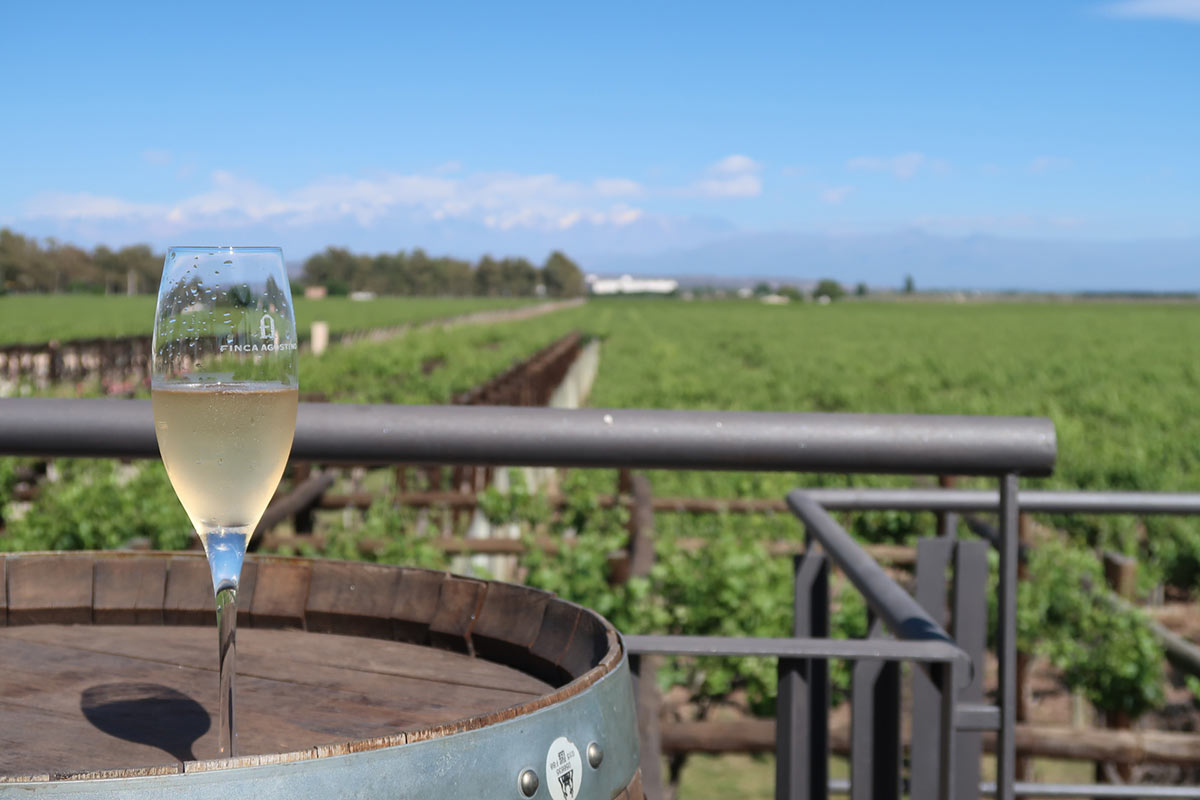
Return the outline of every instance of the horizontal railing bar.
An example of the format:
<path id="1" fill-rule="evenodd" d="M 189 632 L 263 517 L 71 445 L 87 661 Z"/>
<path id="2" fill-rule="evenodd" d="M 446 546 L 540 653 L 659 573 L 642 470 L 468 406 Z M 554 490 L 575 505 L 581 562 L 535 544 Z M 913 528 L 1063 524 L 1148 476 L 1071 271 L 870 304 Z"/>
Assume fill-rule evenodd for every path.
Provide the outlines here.
<path id="1" fill-rule="evenodd" d="M 1122 785 L 1102 784 L 1059 784 L 1016 782 L 1013 791 L 1017 797 L 1096 798 L 1184 798 L 1194 800 L 1200 797 L 1200 786 L 1158 786 L 1139 784 Z M 831 779 L 828 784 L 829 793 L 833 795 L 848 795 L 851 788 L 848 779 Z M 980 795 L 994 795 L 996 791 L 995 782 L 982 782 L 980 786 Z"/>
<path id="2" fill-rule="evenodd" d="M 961 731 L 981 731 L 1000 730 L 1000 710 L 998 706 L 972 703 L 958 703 L 955 712 L 955 728 Z"/>
<path id="3" fill-rule="evenodd" d="M 926 641 L 904 641 L 892 639 L 837 639 L 794 637 L 782 638 L 661 635 L 623 635 L 628 652 L 637 655 L 677 655 L 743 657 L 770 657 L 828 659 L 910 661 L 926 663 L 944 663 L 962 658 L 962 651 L 951 643 L 934 640 Z"/>
<path id="4" fill-rule="evenodd" d="M 1056 440 L 1053 422 L 1044 418 L 964 416 L 528 408 L 477 406 L 412 406 L 301 404 L 292 457 L 326 463 L 423 463 L 493 465 L 994 475 L 1012 472 L 1035 475 L 1050 474 L 1056 461 Z M 0 400 L 0 455 L 158 457 L 149 401 L 121 400 L 16 398 Z"/>
<path id="5" fill-rule="evenodd" d="M 1200 515 L 1200 493 L 1125 492 L 1075 490 L 1021 490 L 1017 498 L 1022 513 L 1104 513 Z M 805 489 L 805 492 L 828 510 L 861 510 L 980 512 L 997 511 L 1000 494 L 994 490 L 930 489 L 826 489 Z"/>
<path id="6" fill-rule="evenodd" d="M 1060 784 L 1016 782 L 1013 791 L 1017 797 L 1098 798 L 1182 798 L 1193 800 L 1200 797 L 1200 786 L 1157 786 L 1141 784 L 1120 785 L 1104 784 Z M 830 795 L 848 795 L 850 790 L 850 782 L 846 779 L 831 779 L 827 785 Z M 995 782 L 983 782 L 980 786 L 980 795 L 995 795 Z"/>
<path id="7" fill-rule="evenodd" d="M 1189 798 L 1193 800 L 1200 797 L 1200 786 L 1172 786 L 1136 784 L 1119 785 L 1113 784 L 1060 784 L 1016 782 L 1014 786 L 1015 795 L 1023 797 L 1088 798 Z M 981 794 L 995 795 L 995 783 L 983 782 L 980 788 Z"/>
<path id="8" fill-rule="evenodd" d="M 842 571 L 863 597 L 871 609 L 898 638 L 907 641 L 938 641 L 954 643 L 949 635 L 920 605 L 912 596 L 894 581 L 828 513 L 811 495 L 801 490 L 794 490 L 787 495 L 788 506 L 832 560 Z M 969 660 L 965 653 L 955 646 L 955 650 L 965 659 Z"/>
<path id="9" fill-rule="evenodd" d="M 829 511 L 906 511 L 995 512 L 998 506 L 998 492 L 983 490 L 926 489 L 865 489 L 813 488 L 804 490 Z M 1075 490 L 1024 490 L 1019 493 L 1019 503 L 1023 511 L 1031 509 L 1039 513 L 1147 514 L 1200 515 L 1200 493 L 1136 492 L 1118 492 Z M 689 513 L 781 513 L 787 511 L 786 500 L 774 498 L 676 497 L 655 495 L 651 501 L 655 511 Z M 400 505 L 476 508 L 479 497 L 469 492 L 434 490 L 405 492 L 394 496 Z M 378 497 L 368 492 L 346 495 L 326 495 L 322 504 L 333 509 L 349 505 L 368 506 Z M 597 501 L 601 506 L 632 505 L 632 500 L 626 496 L 598 495 Z M 553 494 L 548 497 L 552 505 L 568 502 L 561 495 Z"/>

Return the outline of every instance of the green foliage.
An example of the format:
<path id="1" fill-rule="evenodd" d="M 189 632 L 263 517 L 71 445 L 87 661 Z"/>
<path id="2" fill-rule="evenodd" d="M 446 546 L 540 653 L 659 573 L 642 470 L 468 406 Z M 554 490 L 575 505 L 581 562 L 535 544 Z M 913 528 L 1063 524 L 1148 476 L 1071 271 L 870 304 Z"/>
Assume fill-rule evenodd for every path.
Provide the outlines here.
<path id="1" fill-rule="evenodd" d="M 851 585 L 846 583 L 836 597 L 831 614 L 831 628 L 834 638 L 866 638 L 869 632 L 867 605 L 861 594 Z M 853 662 L 842 660 L 833 660 L 830 666 L 830 677 L 831 689 L 834 705 L 849 697 L 852 682 Z"/>
<path id="2" fill-rule="evenodd" d="M 347 281 L 336 278 L 328 278 L 323 285 L 327 292 L 327 297 L 345 297 L 350 294 L 351 288 Z"/>
<path id="3" fill-rule="evenodd" d="M 831 279 L 821 279 L 813 291 L 813 298 L 823 297 L 827 297 L 831 300 L 837 300 L 845 295 L 845 291 L 841 284 Z"/>
<path id="4" fill-rule="evenodd" d="M 852 522 L 848 529 L 857 539 L 865 543 L 882 544 L 914 544 L 920 537 L 931 535 L 929 515 L 916 512 L 899 511 L 862 512 L 852 515 Z"/>
<path id="5" fill-rule="evenodd" d="M 1101 565 L 1091 552 L 1074 548 L 1058 541 L 1045 541 L 1031 551 L 1029 562 L 1029 579 L 1019 586 L 1018 615 L 1018 643 L 1021 648 L 1046 656 L 1062 672 L 1068 685 L 1084 694 L 1089 701 L 1105 712 L 1119 712 L 1135 717 L 1162 704 L 1164 699 L 1163 678 L 1163 652 L 1140 610 L 1119 603 L 1105 590 Z"/>
<path id="6" fill-rule="evenodd" d="M 391 498 L 384 497 L 375 501 L 367 510 L 361 524 L 348 527 L 344 524 L 333 524 L 325 536 L 323 548 L 319 551 L 306 543 L 296 548 L 281 548 L 280 553 L 290 555 L 313 556 L 350 561 L 368 561 L 436 569 L 446 569 L 449 561 L 444 552 L 435 546 L 427 536 L 412 535 L 415 524 L 415 511 L 396 507 Z"/>
<path id="7" fill-rule="evenodd" d="M 529 547 L 520 562 L 528 585 L 547 590 L 598 611 L 621 630 L 636 633 L 654 631 L 662 617 L 651 597 L 650 581 L 644 578 L 634 579 L 621 587 L 610 584 L 609 557 L 624 546 L 627 540 L 628 513 L 622 508 L 602 508 L 584 482 L 574 473 L 567 478 L 562 488 L 567 505 L 555 521 L 544 514 L 544 506 L 534 506 L 534 517 L 544 523 L 526 528 L 524 536 Z M 495 522 L 512 521 L 526 501 L 519 489 L 510 505 L 500 508 L 493 497 L 491 508 Z M 552 539 L 564 542 L 556 554 L 534 546 L 535 531 L 540 529 Z"/>
<path id="8" fill-rule="evenodd" d="M 374 257 L 353 253 L 343 248 L 331 247 L 310 257 L 304 265 L 304 283 L 325 286 L 331 294 L 355 291 L 372 291 L 382 295 L 478 295 L 482 296 L 531 297 L 537 294 L 539 284 L 552 297 L 578 296 L 584 294 L 583 274 L 576 264 L 559 251 L 552 252 L 541 270 L 521 257 L 506 257 L 498 261 L 486 255 L 476 264 L 449 257 L 431 257 L 420 249 L 380 254 Z"/>
<path id="9" fill-rule="evenodd" d="M 336 348 L 336 358 L 301 358 L 301 390 L 326 392 L 332 399 L 371 402 L 441 403 L 576 328 L 602 339 L 601 369 L 590 401 L 597 407 L 1043 415 L 1056 422 L 1060 459 L 1054 478 L 1022 482 L 1027 487 L 1200 491 L 1200 413 L 1200 316 L 1186 306 L 1122 304 L 1037 305 L 845 303 L 812 314 L 748 303 L 612 300 L 532 320 L 449 331 L 415 331 L 393 342 Z M 791 584 L 788 559 L 767 556 L 761 542 L 801 536 L 790 515 L 692 516 L 661 513 L 656 516 L 658 563 L 650 576 L 620 588 L 609 586 L 609 557 L 626 543 L 625 511 L 598 507 L 595 494 L 612 492 L 612 471 L 572 471 L 566 512 L 552 519 L 539 497 L 517 485 L 506 495 L 488 492 L 482 506 L 491 519 L 519 524 L 526 536 L 561 538 L 567 543 L 556 555 L 533 551 L 520 560 L 531 582 L 601 611 L 625 631 L 780 636 L 790 632 Z M 1072 542 L 1038 546 L 1019 607 L 1021 643 L 1059 664 L 1068 680 L 1104 709 L 1135 714 L 1160 702 L 1161 656 L 1140 616 L 1104 601 L 1095 560 L 1081 548 L 1110 547 L 1138 556 L 1148 574 L 1191 589 L 1200 577 L 1200 528 L 1195 520 L 1070 516 L 1051 518 Z M 48 491 L 9 532 L 31 547 L 88 546 L 68 532 L 87 523 L 89 540 L 119 541 L 137 533 L 94 528 L 102 518 L 133 521 L 137 510 L 114 502 L 85 469 Z M 912 479 L 832 475 L 654 471 L 650 478 L 660 496 L 779 497 L 795 486 L 910 486 Z M 706 703 L 743 688 L 759 710 L 769 708 L 775 680 L 771 661 L 675 660 L 662 673 Z M 363 526 L 334 529 L 325 555 L 356 558 L 364 540 L 391 542 L 378 558 L 441 567 L 446 559 L 426 541 L 402 535 L 413 528 L 412 513 L 383 503 L 371 509 Z M 861 541 L 906 542 L 934 530 L 930 514 L 875 513 L 840 517 Z M 865 634 L 865 616 L 852 589 L 839 593 L 833 622 L 836 635 Z M 347 320 L 362 319 L 383 305 L 345 302 Z M 337 300 L 311 302 L 319 318 L 331 319 Z M 834 680 L 844 690 L 850 672 L 835 665 Z M 681 540 L 698 538 L 705 543 L 698 550 Z"/>
<path id="10" fill-rule="evenodd" d="M 164 257 L 155 253 L 146 245 L 127 246 L 116 253 L 101 245 L 90 253 L 74 246 L 48 239 L 41 243 L 35 238 L 24 236 L 3 227 L 0 231 L 0 296 L 9 291 L 16 293 L 40 292 L 125 293 L 131 284 L 135 292 L 156 293 Z"/>
<path id="11" fill-rule="evenodd" d="M 482 383 L 571 331 L 578 320 L 568 314 L 557 313 L 530 320 L 485 326 L 465 326 L 453 329 L 433 328 L 412 331 L 400 338 L 383 342 L 366 341 L 340 347 L 319 358 L 302 358 L 300 362 L 300 386 L 302 392 L 319 392 L 331 400 L 347 402 L 440 404 L 450 402 L 455 395 Z"/>
<path id="12" fill-rule="evenodd" d="M 674 530 L 667 532 L 657 550 L 658 558 L 653 589 L 667 614 L 667 624 L 662 632 L 693 635 L 781 637 L 790 635 L 792 620 L 792 573 L 789 559 L 771 556 L 764 545 L 769 528 L 754 525 L 754 520 L 737 520 L 737 535 L 705 536 L 703 546 L 693 549 L 680 546 Z M 727 659 L 701 658 L 675 661 L 663 674 L 664 679 L 687 686 L 695 699 L 703 702 L 723 697 L 736 688 L 745 688 L 751 707 L 761 713 L 773 710 L 776 680 L 774 659 Z M 731 533 L 736 528 L 729 518 L 717 518 L 714 525 Z"/>
<path id="13" fill-rule="evenodd" d="M 144 335 L 152 333 L 156 299 L 151 296 L 11 295 L 0 299 L 0 345 L 14 343 L 37 344 L 53 340 L 62 342 L 76 339 Z M 384 328 L 432 321 L 480 311 L 500 310 L 530 305 L 529 298 L 438 297 L 434 298 L 383 297 L 368 301 L 355 301 L 338 297 L 316 300 L 297 297 L 294 302 L 298 333 L 307 338 L 313 320 L 325 321 L 333 334 Z"/>
<path id="14" fill-rule="evenodd" d="M 18 482 L 17 470 L 23 462 L 21 459 L 10 457 L 0 457 L 0 526 L 4 525 L 6 507 L 13 489 Z"/>
<path id="15" fill-rule="evenodd" d="M 548 295 L 555 297 L 570 297 L 581 296 L 586 293 L 586 288 L 584 276 L 578 265 L 561 252 L 556 250 L 550 254 L 542 268 L 542 276 Z"/>
<path id="16" fill-rule="evenodd" d="M 1194 705 L 1200 706 L 1200 677 L 1192 675 L 1186 675 L 1184 681 L 1186 686 L 1193 696 L 1192 701 Z"/>
<path id="17" fill-rule="evenodd" d="M 607 335 L 591 403 L 601 407 L 1047 416 L 1055 422 L 1060 460 L 1052 478 L 1022 481 L 1029 488 L 1172 491 L 1200 491 L 1200 316 L 1186 305 L 1121 303 L 1057 304 L 964 304 L 842 303 L 809 315 L 792 309 L 730 302 L 656 302 L 625 300 L 602 304 L 609 318 L 593 326 L 600 303 L 570 313 L 581 320 L 576 327 Z M 1188 590 L 1200 579 L 1200 519 L 1147 517 L 1141 524 L 1129 517 L 1070 515 L 1051 520 L 1081 544 L 1102 545 L 1135 555 L 1148 571 Z M 780 497 L 795 486 L 912 486 L 911 478 L 657 471 L 651 475 L 656 493 L 669 496 Z M 856 533 L 875 541 L 895 541 L 897 517 L 873 515 L 852 524 Z M 932 515 L 911 515 L 909 530 L 932 531 Z"/>
<path id="18" fill-rule="evenodd" d="M 1200 392 L 1200 319 L 1191 308 L 1160 305 L 972 305 L 844 304 L 813 315 L 734 303 L 651 304 L 630 301 L 606 306 L 612 314 L 592 403 L 600 407 L 703 408 L 709 409 L 1042 415 L 1053 418 L 1058 432 L 1059 465 L 1054 477 L 1024 485 L 1087 489 L 1200 490 L 1200 416 L 1194 411 Z M 1046 550 L 1020 603 L 1022 643 L 1055 660 L 1071 683 L 1105 709 L 1135 714 L 1160 702 L 1162 656 L 1141 616 L 1104 604 L 1095 591 L 1084 591 L 1080 574 L 1099 587 L 1094 558 L 1077 547 L 1103 545 L 1134 554 L 1153 572 L 1189 589 L 1200 576 L 1200 527 L 1194 519 L 1136 519 L 1072 516 L 1052 519 L 1076 544 Z M 793 486 L 905 486 L 912 479 L 894 478 L 658 471 L 651 475 L 656 494 L 672 496 L 780 497 Z M 904 542 L 933 532 L 933 515 L 890 512 L 848 516 L 849 528 L 863 541 Z M 697 518 L 687 518 L 679 525 L 736 542 L 747 517 L 731 522 L 723 533 Z M 770 527 L 779 539 L 794 533 L 794 522 L 762 516 L 756 524 Z M 704 598 L 707 576 L 697 572 L 695 598 Z M 596 488 L 611 487 L 611 476 L 598 477 Z M 844 628 L 854 614 L 835 623 Z M 757 631 L 752 621 L 741 632 Z"/>
<path id="19" fill-rule="evenodd" d="M 550 517 L 550 509 L 543 494 L 530 491 L 521 470 L 508 470 L 509 487 L 507 491 L 501 491 L 494 486 L 490 487 L 478 496 L 479 508 L 492 524 L 521 523 L 536 525 L 547 521 Z"/>
<path id="20" fill-rule="evenodd" d="M 161 463 L 153 462 L 126 466 L 110 461 L 85 461 L 59 460 L 54 465 L 61 474 L 60 480 L 42 482 L 37 500 L 25 514 L 16 514 L 10 503 L 3 515 L 7 523 L 6 535 L 0 539 L 0 549 L 12 551 L 47 550 L 107 549 L 119 547 L 136 538 L 146 538 L 154 549 L 173 550 L 187 547 L 193 530 L 171 487 Z"/>

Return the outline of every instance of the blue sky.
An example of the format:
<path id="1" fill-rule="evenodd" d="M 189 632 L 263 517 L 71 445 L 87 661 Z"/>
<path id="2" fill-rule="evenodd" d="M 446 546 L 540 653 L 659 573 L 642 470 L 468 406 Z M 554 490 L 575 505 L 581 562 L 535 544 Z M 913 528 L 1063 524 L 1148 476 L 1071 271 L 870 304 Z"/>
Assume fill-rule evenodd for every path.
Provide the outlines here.
<path id="1" fill-rule="evenodd" d="M 517 252 L 540 258 L 552 246 L 566 247 L 584 260 L 692 248 L 731 237 L 781 232 L 855 237 L 899 231 L 1081 241 L 1200 238 L 1200 0 L 1015 2 L 1002 4 L 948 3 L 477 5 L 431 4 L 119 4 L 7 3 L 0 30 L 0 226 L 81 243 L 281 243 L 296 258 L 332 242 L 370 251 L 417 247 L 463 255 Z"/>

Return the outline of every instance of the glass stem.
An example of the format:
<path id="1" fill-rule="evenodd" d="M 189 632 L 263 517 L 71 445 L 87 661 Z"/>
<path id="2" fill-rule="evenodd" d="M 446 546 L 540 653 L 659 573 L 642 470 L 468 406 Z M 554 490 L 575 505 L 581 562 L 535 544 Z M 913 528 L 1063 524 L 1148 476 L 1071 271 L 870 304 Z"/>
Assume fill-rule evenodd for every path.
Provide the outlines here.
<path id="1" fill-rule="evenodd" d="M 219 643 L 219 758 L 232 758 L 236 756 L 235 747 L 236 738 L 234 712 L 236 652 L 237 583 L 223 585 L 216 593 L 216 609 Z"/>

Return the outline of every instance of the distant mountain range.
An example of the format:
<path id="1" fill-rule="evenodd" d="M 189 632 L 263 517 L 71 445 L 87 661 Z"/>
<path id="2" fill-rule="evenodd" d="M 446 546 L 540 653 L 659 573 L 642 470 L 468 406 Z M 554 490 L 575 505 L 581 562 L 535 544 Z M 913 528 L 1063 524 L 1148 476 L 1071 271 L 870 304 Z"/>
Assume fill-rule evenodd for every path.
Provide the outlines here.
<path id="1" fill-rule="evenodd" d="M 829 235 L 780 233 L 736 234 L 700 246 L 665 250 L 654 254 L 598 254 L 585 260 L 586 270 L 603 274 L 658 275 L 676 277 L 686 284 L 737 285 L 760 279 L 807 283 L 827 276 L 846 284 L 866 283 L 872 287 L 902 286 L 906 275 L 912 275 L 918 289 L 958 289 L 1054 291 L 1200 292 L 1200 238 L 1110 242 L 1005 238 L 987 235 L 946 238 L 917 230 L 886 234 Z"/>

